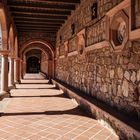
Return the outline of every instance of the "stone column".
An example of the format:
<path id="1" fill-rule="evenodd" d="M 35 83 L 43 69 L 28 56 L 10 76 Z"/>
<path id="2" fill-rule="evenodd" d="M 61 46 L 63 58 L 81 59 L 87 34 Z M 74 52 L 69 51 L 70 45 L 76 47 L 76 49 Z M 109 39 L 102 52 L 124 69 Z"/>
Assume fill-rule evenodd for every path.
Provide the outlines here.
<path id="1" fill-rule="evenodd" d="M 55 78 L 55 74 L 56 64 L 56 58 L 54 58 L 53 61 L 53 78 Z"/>
<path id="2" fill-rule="evenodd" d="M 1 92 L 0 90 L 0 96 L 4 96 L 3 95 L 5 96 L 7 94 L 8 96 L 8 90 L 9 92 L 8 85 L 8 54 L 2 54 L 1 57 L 2 61 L 1 59 L 1 90 L 0 88 Z"/>
<path id="3" fill-rule="evenodd" d="M 13 89 L 15 85 L 14 84 L 14 58 L 10 57 L 9 60 L 9 84 L 10 90 L 12 87 Z"/>
<path id="4" fill-rule="evenodd" d="M 19 62 L 20 64 L 20 59 L 16 58 L 14 60 L 14 81 L 16 84 L 20 83 L 20 77 L 19 70 L 20 72 L 20 67 Z"/>
<path id="5" fill-rule="evenodd" d="M 23 80 L 26 73 L 26 62 L 24 61 L 22 61 L 22 76 Z"/>
<path id="6" fill-rule="evenodd" d="M 54 65 L 53 60 L 48 60 L 48 75 L 51 79 L 53 76 L 53 63 Z"/>
<path id="7" fill-rule="evenodd" d="M 23 79 L 23 60 L 20 60 L 20 79 Z"/>

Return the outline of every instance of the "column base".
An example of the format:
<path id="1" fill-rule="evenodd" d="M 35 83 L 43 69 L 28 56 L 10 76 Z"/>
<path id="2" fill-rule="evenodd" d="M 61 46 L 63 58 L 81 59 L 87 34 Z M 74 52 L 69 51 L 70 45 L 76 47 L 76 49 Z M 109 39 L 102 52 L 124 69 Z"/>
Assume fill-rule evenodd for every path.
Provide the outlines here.
<path id="1" fill-rule="evenodd" d="M 15 84 L 19 84 L 18 80 L 17 82 L 16 80 Z"/>
<path id="2" fill-rule="evenodd" d="M 0 100 L 2 100 L 4 98 L 9 98 L 10 97 L 10 93 L 7 91 L 0 91 Z"/>
<path id="3" fill-rule="evenodd" d="M 21 81 L 15 81 L 15 84 L 21 84 Z"/>
<path id="4" fill-rule="evenodd" d="M 12 85 L 8 87 L 9 89 L 9 90 L 17 88 L 14 86 L 16 85 Z"/>

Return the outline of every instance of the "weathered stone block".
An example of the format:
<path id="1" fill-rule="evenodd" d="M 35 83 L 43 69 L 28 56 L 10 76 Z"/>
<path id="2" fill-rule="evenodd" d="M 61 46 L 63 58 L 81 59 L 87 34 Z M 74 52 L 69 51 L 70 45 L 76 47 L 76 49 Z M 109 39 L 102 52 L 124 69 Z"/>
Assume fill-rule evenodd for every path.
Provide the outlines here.
<path id="1" fill-rule="evenodd" d="M 124 80 L 122 86 L 122 92 L 124 97 L 128 97 L 129 85 L 128 81 L 126 80 Z"/>
<path id="2" fill-rule="evenodd" d="M 131 76 L 131 81 L 134 83 L 136 80 L 136 72 L 133 71 L 132 75 Z"/>
<path id="3" fill-rule="evenodd" d="M 127 71 L 125 71 L 124 76 L 127 80 L 130 80 L 130 73 Z"/>
<path id="4" fill-rule="evenodd" d="M 123 77 L 123 73 L 124 75 L 123 69 L 120 67 L 119 66 L 117 70 L 118 78 L 122 79 Z"/>
<path id="5" fill-rule="evenodd" d="M 113 79 L 114 77 L 114 75 L 115 73 L 113 69 L 111 70 L 110 71 L 110 78 Z"/>

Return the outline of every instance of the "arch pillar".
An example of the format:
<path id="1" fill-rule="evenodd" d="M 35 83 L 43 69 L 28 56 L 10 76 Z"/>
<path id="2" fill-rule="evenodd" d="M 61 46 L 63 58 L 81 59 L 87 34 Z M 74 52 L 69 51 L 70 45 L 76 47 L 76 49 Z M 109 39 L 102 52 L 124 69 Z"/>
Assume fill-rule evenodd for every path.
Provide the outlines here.
<path id="1" fill-rule="evenodd" d="M 48 74 L 49 78 L 54 78 L 55 73 L 53 72 L 55 72 L 54 69 L 55 62 L 54 61 L 55 54 L 55 50 L 52 45 L 47 42 L 48 41 L 38 39 L 35 39 L 31 40 L 27 41 L 29 42 L 24 43 L 20 49 L 20 58 L 23 59 L 24 62 L 23 63 L 21 66 L 22 66 L 22 72 L 21 70 L 22 77 L 22 79 L 24 75 L 26 71 L 25 72 L 26 68 L 25 70 L 26 67 L 25 54 L 29 51 L 33 49 L 38 49 L 45 53 L 48 57 L 49 55 L 48 66 L 48 71 L 47 76 Z M 37 46 L 37 44 L 41 44 L 41 46 Z"/>
<path id="2" fill-rule="evenodd" d="M 0 84 L 1 88 L 0 91 L 0 95 L 1 97 L 5 96 L 9 96 L 9 92 L 7 91 L 9 91 L 8 86 L 8 57 L 9 51 L 0 51 L 1 55 L 1 60 L 2 58 L 1 63 L 1 86 Z"/>
<path id="3" fill-rule="evenodd" d="M 20 82 L 20 59 L 19 58 L 15 58 L 14 61 L 14 80 L 15 84 L 21 83 Z"/>
<path id="4" fill-rule="evenodd" d="M 54 71 L 53 73 L 54 67 L 54 61 L 52 60 L 48 60 L 48 76 L 51 78 L 55 77 L 54 76 Z"/>
<path id="5" fill-rule="evenodd" d="M 24 80 L 24 76 L 26 73 L 26 61 L 24 60 L 22 64 L 23 64 L 22 70 L 23 74 L 23 78 Z"/>
<path id="6" fill-rule="evenodd" d="M 23 61 L 24 60 L 20 59 L 20 79 L 23 79 Z"/>
<path id="7" fill-rule="evenodd" d="M 11 89 L 15 87 L 14 80 L 14 58 L 13 57 L 9 57 L 9 88 Z"/>

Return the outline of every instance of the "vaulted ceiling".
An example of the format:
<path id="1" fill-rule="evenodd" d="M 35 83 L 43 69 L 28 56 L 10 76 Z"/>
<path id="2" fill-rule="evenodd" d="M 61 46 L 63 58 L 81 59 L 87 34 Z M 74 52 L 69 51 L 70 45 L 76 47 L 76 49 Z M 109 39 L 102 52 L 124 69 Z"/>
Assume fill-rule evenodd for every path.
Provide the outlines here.
<path id="1" fill-rule="evenodd" d="M 8 5 L 14 20 L 18 32 L 25 32 L 40 31 L 48 33 L 56 33 L 71 13 L 72 10 L 74 10 L 77 4 L 80 3 L 80 0 L 7 0 L 7 3 Z"/>

